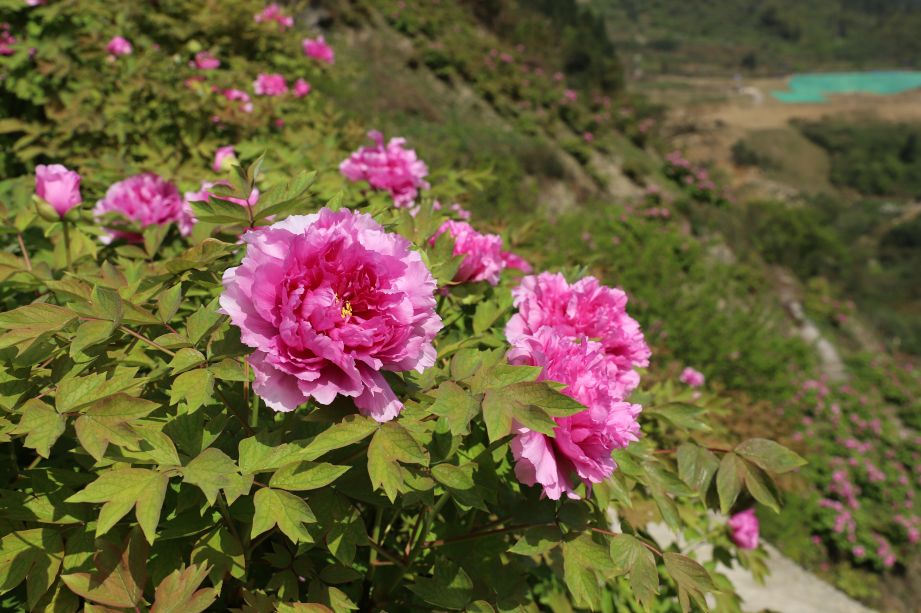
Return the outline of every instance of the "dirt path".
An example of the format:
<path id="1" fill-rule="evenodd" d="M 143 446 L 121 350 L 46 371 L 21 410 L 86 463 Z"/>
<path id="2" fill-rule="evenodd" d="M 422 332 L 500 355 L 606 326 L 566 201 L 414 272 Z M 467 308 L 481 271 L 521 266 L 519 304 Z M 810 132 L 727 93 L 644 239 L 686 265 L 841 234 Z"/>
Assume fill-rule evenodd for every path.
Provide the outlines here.
<path id="1" fill-rule="evenodd" d="M 736 566 L 729 568 L 721 564 L 717 564 L 718 571 L 729 578 L 742 600 L 742 609 L 747 612 L 756 613 L 767 610 L 778 613 L 875 613 L 870 609 L 854 600 L 795 563 L 770 545 L 764 544 L 768 554 L 766 563 L 770 573 L 762 585 L 746 569 Z M 675 536 L 665 524 L 655 523 L 647 526 L 650 534 L 661 546 L 668 546 L 676 541 Z M 698 560 L 705 561 L 712 559 L 712 549 L 707 545 L 701 545 L 692 551 Z M 679 540 L 679 546 L 686 552 L 687 545 Z M 721 521 L 716 515 L 713 521 Z"/>

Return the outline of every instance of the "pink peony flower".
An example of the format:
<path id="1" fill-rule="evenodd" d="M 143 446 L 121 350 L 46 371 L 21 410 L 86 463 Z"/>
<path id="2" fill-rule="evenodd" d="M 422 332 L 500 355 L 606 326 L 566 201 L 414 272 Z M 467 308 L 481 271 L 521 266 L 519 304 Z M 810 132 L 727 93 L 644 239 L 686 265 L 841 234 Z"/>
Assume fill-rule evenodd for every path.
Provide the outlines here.
<path id="1" fill-rule="evenodd" d="M 279 74 L 270 74 L 260 73 L 253 84 L 254 91 L 257 95 L 272 96 L 279 96 L 288 93 L 288 86 L 284 77 Z"/>
<path id="2" fill-rule="evenodd" d="M 130 42 L 126 39 L 120 36 L 116 36 L 111 39 L 107 45 L 106 50 L 114 56 L 119 56 L 128 55 L 133 52 L 133 48 Z"/>
<path id="3" fill-rule="evenodd" d="M 303 51 L 305 55 L 324 63 L 332 65 L 335 61 L 335 57 L 333 49 L 326 42 L 322 35 L 315 39 L 305 38 L 302 42 Z"/>
<path id="4" fill-rule="evenodd" d="M 367 181 L 373 189 L 389 191 L 394 200 L 395 207 L 404 208 L 411 207 L 420 189 L 427 189 L 431 186 L 423 179 L 429 173 L 426 164 L 418 158 L 414 150 L 404 148 L 405 138 L 392 138 L 385 147 L 382 133 L 372 130 L 368 135 L 375 143 L 375 147 L 362 147 L 340 164 L 340 172 L 350 181 Z"/>
<path id="5" fill-rule="evenodd" d="M 518 255 L 510 252 L 503 252 L 502 257 L 505 267 L 507 268 L 519 270 L 529 275 L 533 270 L 530 264 Z"/>
<path id="6" fill-rule="evenodd" d="M 25 0 L 26 5 L 31 7 L 43 5 L 45 4 L 47 0 Z"/>
<path id="7" fill-rule="evenodd" d="M 195 54 L 194 59 L 190 64 L 196 68 L 203 70 L 213 70 L 219 68 L 221 64 L 220 60 L 219 60 L 208 51 L 202 51 Z"/>
<path id="8" fill-rule="evenodd" d="M 690 367 L 686 367 L 682 372 L 680 376 L 680 381 L 694 388 L 703 386 L 705 382 L 705 376 L 700 372 Z"/>
<path id="9" fill-rule="evenodd" d="M 311 86 L 305 79 L 299 78 L 295 83 L 293 88 L 293 92 L 295 96 L 299 98 L 307 96 L 311 90 Z"/>
<path id="10" fill-rule="evenodd" d="M 246 233 L 247 253 L 240 265 L 224 272 L 221 308 L 240 329 L 242 341 L 255 349 L 249 360 L 255 375 L 254 389 L 275 411 L 291 411 L 311 398 L 321 404 L 329 404 L 339 395 L 352 397 L 359 412 L 382 422 L 395 418 L 403 407 L 380 371 L 423 371 L 434 364 L 437 354 L 431 342 L 443 325 L 435 310 L 435 281 L 419 255 L 404 238 L 387 232 L 367 214 L 323 209 L 317 214 L 287 217 L 284 221 Z"/>
<path id="11" fill-rule="evenodd" d="M 35 185 L 36 194 L 51 205 L 58 214 L 62 217 L 71 209 L 80 204 L 82 200 L 80 189 L 81 176 L 76 172 L 68 169 L 64 166 L 59 164 L 37 165 L 35 171 L 36 176 Z"/>
<path id="12" fill-rule="evenodd" d="M 221 172 L 230 168 L 231 164 L 237 160 L 234 148 L 231 144 L 217 149 L 212 166 L 213 172 Z"/>
<path id="13" fill-rule="evenodd" d="M 611 371 L 616 368 L 609 359 L 602 344 L 594 340 L 573 341 L 552 328 L 544 326 L 534 335 L 518 339 L 509 353 L 509 363 L 544 367 L 538 380 L 550 380 L 566 384 L 563 392 L 585 405 L 587 409 L 574 415 L 555 419 L 554 437 L 550 437 L 517 424 L 511 447 L 516 463 L 515 468 L 516 477 L 525 485 L 540 484 L 546 497 L 556 500 L 565 492 L 569 498 L 575 498 L 573 479 L 574 474 L 587 485 L 600 482 L 611 475 L 617 466 L 611 457 L 612 450 L 625 447 L 632 441 L 638 440 L 639 426 L 636 419 L 641 410 L 641 406 L 622 401 L 621 391 Z"/>
<path id="14" fill-rule="evenodd" d="M 229 102 L 238 101 L 243 103 L 240 107 L 242 111 L 248 113 L 252 112 L 253 108 L 249 94 L 239 89 L 230 88 L 223 90 L 222 94 Z"/>
<path id="15" fill-rule="evenodd" d="M 758 547 L 759 539 L 759 523 L 753 508 L 740 512 L 734 515 L 729 519 L 728 524 L 731 530 L 731 539 L 740 549 L 754 549 Z"/>
<path id="16" fill-rule="evenodd" d="M 94 211 L 95 216 L 99 218 L 108 213 L 118 213 L 142 227 L 177 223 L 181 234 L 185 236 L 191 232 L 194 221 L 184 206 L 179 192 L 175 185 L 152 173 L 143 173 L 125 179 L 110 186 L 102 200 L 98 201 Z M 143 238 L 140 234 L 115 228 L 106 228 L 107 235 L 101 239 L 106 245 L 114 239 L 122 239 L 138 243 Z"/>
<path id="17" fill-rule="evenodd" d="M 501 272 L 505 267 L 505 262 L 502 257 L 502 238 L 497 235 L 478 233 L 469 223 L 450 220 L 446 220 L 429 242 L 434 245 L 438 237 L 447 232 L 454 238 L 453 255 L 464 257 L 453 279 L 455 283 L 486 281 L 494 286 L 498 284 Z"/>
<path id="18" fill-rule="evenodd" d="M 524 337 L 534 334 L 545 326 L 552 327 L 562 335 L 579 342 L 588 339 L 596 339 L 602 344 L 608 357 L 617 368 L 616 379 L 622 388 L 620 398 L 626 398 L 639 382 L 639 375 L 632 368 L 648 366 L 651 353 L 638 323 L 626 313 L 627 296 L 622 290 L 601 285 L 596 278 L 588 276 L 570 285 L 561 274 L 545 272 L 539 275 L 523 277 L 520 286 L 513 290 L 514 304 L 519 310 L 509 321 L 506 328 L 506 336 L 513 345 Z"/>
<path id="19" fill-rule="evenodd" d="M 0 23 L 0 56 L 8 56 L 16 53 L 12 46 L 16 43 L 16 39 L 10 32 L 10 27 L 8 23 Z"/>
<path id="20" fill-rule="evenodd" d="M 254 21 L 258 23 L 275 21 L 279 26 L 279 30 L 283 32 L 287 29 L 293 26 L 293 18 L 284 14 L 279 4 L 275 3 L 271 3 L 265 7 L 262 11 L 254 16 Z"/>

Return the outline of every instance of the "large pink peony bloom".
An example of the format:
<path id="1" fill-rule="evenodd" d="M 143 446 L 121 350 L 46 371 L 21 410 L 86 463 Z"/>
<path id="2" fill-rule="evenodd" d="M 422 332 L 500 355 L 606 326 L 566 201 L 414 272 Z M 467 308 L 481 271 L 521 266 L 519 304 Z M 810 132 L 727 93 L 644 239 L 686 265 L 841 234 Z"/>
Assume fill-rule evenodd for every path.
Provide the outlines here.
<path id="1" fill-rule="evenodd" d="M 133 52 L 133 48 L 130 42 L 126 39 L 120 36 L 116 36 L 111 39 L 107 45 L 106 50 L 114 56 L 119 56 L 128 55 Z"/>
<path id="2" fill-rule="evenodd" d="M 705 378 L 704 374 L 691 367 L 686 367 L 682 372 L 679 378 L 680 381 L 694 388 L 703 386 L 705 382 Z"/>
<path id="3" fill-rule="evenodd" d="M 340 164 L 340 171 L 350 181 L 366 181 L 375 189 L 388 191 L 392 196 L 396 207 L 411 207 L 420 189 L 429 189 L 429 185 L 423 178 L 429 173 L 426 164 L 418 158 L 414 150 L 403 148 L 406 140 L 402 138 L 392 138 L 385 147 L 383 136 L 379 131 L 372 131 L 367 134 L 375 143 L 375 147 L 362 147 Z"/>
<path id="4" fill-rule="evenodd" d="M 253 83 L 254 91 L 257 95 L 270 96 L 279 96 L 288 93 L 288 86 L 284 76 L 277 74 L 268 74 L 260 73 L 257 78 Z"/>
<path id="5" fill-rule="evenodd" d="M 194 220 L 189 214 L 175 185 L 152 173 L 145 173 L 127 178 L 109 187 L 104 198 L 98 202 L 93 212 L 98 218 L 107 213 L 118 213 L 142 228 L 151 225 L 177 224 L 182 235 L 187 236 L 191 231 Z M 105 244 L 115 239 L 123 239 L 137 243 L 143 239 L 140 234 L 115 228 L 106 228 L 108 235 L 101 238 Z"/>
<path id="6" fill-rule="evenodd" d="M 497 235 L 479 233 L 470 224 L 460 221 L 446 220 L 430 240 L 430 244 L 434 244 L 439 236 L 447 232 L 454 238 L 453 255 L 464 257 L 453 279 L 457 283 L 486 281 L 492 285 L 497 285 L 500 279 L 500 273 L 505 267 L 502 249 L 502 238 Z"/>
<path id="7" fill-rule="evenodd" d="M 274 411 L 291 411 L 311 398 L 322 404 L 329 404 L 339 395 L 352 397 L 360 412 L 382 422 L 395 418 L 403 407 L 380 371 L 422 371 L 433 365 L 437 355 L 431 341 L 443 325 L 435 310 L 435 281 L 420 256 L 403 237 L 387 232 L 368 215 L 345 210 L 334 212 L 325 208 L 317 214 L 290 217 L 271 226 L 246 232 L 247 253 L 240 266 L 225 271 L 221 307 L 241 332 L 242 341 L 255 349 L 249 360 L 255 375 L 254 389 Z"/>
<path id="8" fill-rule="evenodd" d="M 330 45 L 326 43 L 325 38 L 321 35 L 315 39 L 305 38 L 302 42 L 303 51 L 305 55 L 324 63 L 332 65 L 335 61 L 335 57 L 334 52 Z"/>
<path id="9" fill-rule="evenodd" d="M 741 549 L 754 549 L 758 547 L 759 541 L 759 522 L 755 514 L 754 508 L 734 514 L 728 522 L 731 532 L 731 537 L 734 543 Z"/>
<path id="10" fill-rule="evenodd" d="M 587 484 L 598 483 L 610 476 L 617 466 L 611 456 L 613 450 L 625 447 L 639 437 L 639 426 L 636 419 L 642 407 L 622 400 L 619 387 L 612 376 L 611 370 L 616 368 L 609 359 L 601 343 L 591 340 L 575 342 L 549 327 L 543 327 L 534 335 L 521 338 L 508 354 L 511 364 L 544 367 L 538 380 L 550 380 L 566 384 L 563 392 L 584 404 L 588 409 L 574 415 L 557 419 L 553 438 L 516 424 L 516 435 L 511 444 L 517 478 L 526 485 L 540 484 L 546 496 L 558 500 L 564 492 L 571 498 L 579 497 L 574 493 L 574 475 Z"/>
<path id="11" fill-rule="evenodd" d="M 81 176 L 76 172 L 68 169 L 64 166 L 59 164 L 37 165 L 35 171 L 36 178 L 35 185 L 36 194 L 50 204 L 62 218 L 71 209 L 80 204 L 82 200 L 80 189 Z"/>
<path id="12" fill-rule="evenodd" d="M 543 326 L 550 326 L 564 336 L 574 339 L 597 339 L 602 345 L 608 357 L 617 368 L 617 381 L 622 387 L 622 397 L 626 397 L 639 384 L 639 376 L 632 368 L 648 366 L 650 353 L 639 324 L 626 313 L 627 296 L 622 290 L 601 285 L 595 277 L 588 276 L 570 285 L 561 274 L 545 272 L 538 275 L 523 278 L 519 287 L 513 290 L 514 303 L 518 311 L 507 324 L 506 335 L 513 345 L 520 339 L 535 333 Z"/>

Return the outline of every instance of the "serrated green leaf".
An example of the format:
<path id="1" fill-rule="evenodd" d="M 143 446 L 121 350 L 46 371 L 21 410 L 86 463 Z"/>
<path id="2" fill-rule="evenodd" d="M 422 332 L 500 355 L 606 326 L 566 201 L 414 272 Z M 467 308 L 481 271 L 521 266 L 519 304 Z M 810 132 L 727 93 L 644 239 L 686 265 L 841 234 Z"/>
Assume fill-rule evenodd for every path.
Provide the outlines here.
<path id="1" fill-rule="evenodd" d="M 692 443 L 685 443 L 678 447 L 677 453 L 678 477 L 701 495 L 705 495 L 720 464 L 716 456 L 710 451 Z"/>
<path id="2" fill-rule="evenodd" d="M 64 432 L 66 427 L 65 419 L 49 405 L 37 399 L 29 399 L 19 410 L 21 417 L 19 423 L 9 433 L 14 434 L 26 434 L 24 445 L 35 450 L 41 457 L 48 458 L 53 445 Z"/>
<path id="3" fill-rule="evenodd" d="M 241 490 L 249 490 L 248 484 L 252 483 L 252 478 L 247 480 L 241 475 L 235 462 L 223 452 L 215 448 L 208 448 L 191 461 L 182 469 L 183 481 L 199 487 L 205 495 L 209 505 L 214 506 L 219 490 L 224 490 L 228 503 L 232 504 Z"/>
<path id="4" fill-rule="evenodd" d="M 634 593 L 640 602 L 647 606 L 652 604 L 659 587 L 659 581 L 654 554 L 636 538 L 625 533 L 612 538 L 610 549 L 612 559 L 616 565 L 628 574 L 629 581 Z"/>
<path id="5" fill-rule="evenodd" d="M 182 288 L 181 283 L 178 283 L 161 293 L 157 300 L 157 315 L 161 322 L 167 323 L 172 320 L 178 310 L 182 300 Z"/>
<path id="6" fill-rule="evenodd" d="M 265 487 L 258 490 L 254 498 L 255 511 L 251 533 L 251 539 L 277 525 L 279 529 L 295 543 L 302 542 L 309 543 L 313 541 L 304 524 L 313 523 L 317 520 L 310 508 L 304 500 L 288 492 Z"/>
<path id="7" fill-rule="evenodd" d="M 452 434 L 459 435 L 465 435 L 469 433 L 469 422 L 479 413 L 480 407 L 479 401 L 458 385 L 452 381 L 445 381 L 432 394 L 436 399 L 429 409 L 430 412 L 444 418 Z"/>
<path id="8" fill-rule="evenodd" d="M 212 398 L 214 379 L 213 375 L 206 369 L 198 368 L 183 373 L 177 376 L 170 389 L 170 404 L 174 405 L 182 401 L 186 402 L 186 412 L 193 412 L 208 403 Z"/>
<path id="9" fill-rule="evenodd" d="M 361 441 L 370 435 L 378 429 L 378 424 L 373 419 L 358 415 L 352 415 L 343 419 L 315 437 L 305 447 L 297 459 L 314 460 L 329 452 Z"/>
<path id="10" fill-rule="evenodd" d="M 71 344 L 69 352 L 71 356 L 76 356 L 87 348 L 104 342 L 110 338 L 116 328 L 116 324 L 110 321 L 96 320 L 89 320 L 81 323 L 79 326 Z"/>
<path id="11" fill-rule="evenodd" d="M 206 565 L 193 565 L 186 568 L 182 568 L 173 572 L 160 582 L 155 591 L 153 604 L 149 613 L 200 613 L 208 608 L 217 598 L 217 592 L 212 588 L 206 588 L 198 589 L 207 576 L 209 569 Z"/>
<path id="12" fill-rule="evenodd" d="M 167 474 L 147 469 L 137 468 L 118 468 L 104 472 L 93 482 L 84 489 L 68 498 L 66 502 L 104 503 L 100 513 L 96 529 L 97 537 L 106 533 L 133 508 L 138 522 L 148 542 L 152 543 L 156 536 L 156 530 L 169 479 Z"/>

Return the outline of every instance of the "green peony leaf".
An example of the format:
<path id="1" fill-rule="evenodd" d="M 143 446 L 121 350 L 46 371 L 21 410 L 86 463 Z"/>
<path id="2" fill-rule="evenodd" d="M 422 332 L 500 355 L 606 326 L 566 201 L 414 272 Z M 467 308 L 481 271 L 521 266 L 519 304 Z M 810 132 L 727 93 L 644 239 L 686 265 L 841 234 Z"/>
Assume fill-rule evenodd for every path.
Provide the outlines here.
<path id="1" fill-rule="evenodd" d="M 773 441 L 761 438 L 755 438 L 744 441 L 735 448 L 736 453 L 768 472 L 779 473 L 789 472 L 806 464 L 806 460 L 794 452 Z"/>
<path id="2" fill-rule="evenodd" d="M 312 543 L 313 540 L 304 524 L 313 523 L 317 520 L 310 508 L 304 500 L 286 491 L 265 487 L 258 490 L 254 498 L 255 512 L 251 532 L 251 539 L 277 525 L 281 532 L 294 542 Z"/>
<path id="3" fill-rule="evenodd" d="M 352 467 L 346 466 L 339 466 L 331 464 L 303 461 L 290 463 L 283 466 L 273 474 L 269 484 L 272 487 L 290 491 L 302 491 L 318 489 L 329 485 Z"/>
<path id="4" fill-rule="evenodd" d="M 138 523 L 149 543 L 153 543 L 156 536 L 156 529 L 167 488 L 169 477 L 166 473 L 140 468 L 117 468 L 105 472 L 83 490 L 69 497 L 66 502 L 104 503 L 100 511 L 96 529 L 97 537 L 106 533 L 134 507 Z"/>
<path id="5" fill-rule="evenodd" d="M 29 399 L 19 410 L 21 417 L 19 423 L 9 433 L 14 434 L 26 434 L 24 445 L 35 450 L 41 457 L 48 458 L 53 445 L 64 432 L 66 427 L 65 419 L 49 405 L 37 399 Z"/>

